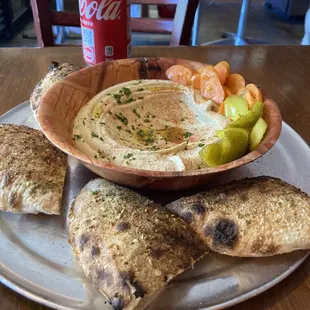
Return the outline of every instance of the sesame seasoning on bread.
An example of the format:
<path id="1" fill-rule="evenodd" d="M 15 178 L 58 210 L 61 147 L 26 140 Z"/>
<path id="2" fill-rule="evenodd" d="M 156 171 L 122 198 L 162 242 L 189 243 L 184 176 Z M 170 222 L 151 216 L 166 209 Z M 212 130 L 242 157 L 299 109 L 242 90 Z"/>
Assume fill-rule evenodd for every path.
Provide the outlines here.
<path id="1" fill-rule="evenodd" d="M 70 242 L 76 256 L 86 275 L 100 291 L 108 296 L 114 309 L 144 309 L 168 283 L 173 278 L 191 266 L 209 250 L 186 223 L 163 207 L 140 195 L 128 189 L 121 187 L 103 179 L 95 179 L 87 184 L 78 195 L 73 203 L 70 213 Z"/>

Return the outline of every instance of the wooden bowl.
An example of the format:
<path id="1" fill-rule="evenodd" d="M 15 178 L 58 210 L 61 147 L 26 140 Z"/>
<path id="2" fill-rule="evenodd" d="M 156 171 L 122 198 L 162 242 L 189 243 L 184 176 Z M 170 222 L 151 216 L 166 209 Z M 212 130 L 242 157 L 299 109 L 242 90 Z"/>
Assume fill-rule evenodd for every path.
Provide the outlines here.
<path id="1" fill-rule="evenodd" d="M 47 138 L 56 146 L 66 153 L 78 159 L 88 168 L 97 174 L 107 179 L 123 185 L 139 188 L 161 189 L 168 190 L 177 190 L 195 187 L 212 181 L 212 179 L 234 168 L 239 167 L 255 160 L 261 156 L 273 146 L 280 135 L 282 122 L 280 113 L 276 104 L 267 94 L 263 92 L 265 105 L 264 118 L 268 124 L 268 129 L 265 137 L 258 148 L 239 159 L 230 163 L 213 168 L 179 172 L 149 171 L 125 167 L 107 163 L 103 164 L 93 158 L 89 157 L 78 149 L 76 147 L 72 138 L 72 130 L 74 119 L 79 111 L 90 99 L 103 90 L 113 85 L 131 80 L 144 79 L 167 79 L 165 72 L 172 65 L 179 64 L 195 69 L 201 68 L 204 64 L 187 60 L 166 58 L 138 58 L 136 59 L 128 59 L 102 63 L 92 67 L 88 67 L 71 74 L 48 90 L 42 99 L 38 111 L 38 121 Z"/>

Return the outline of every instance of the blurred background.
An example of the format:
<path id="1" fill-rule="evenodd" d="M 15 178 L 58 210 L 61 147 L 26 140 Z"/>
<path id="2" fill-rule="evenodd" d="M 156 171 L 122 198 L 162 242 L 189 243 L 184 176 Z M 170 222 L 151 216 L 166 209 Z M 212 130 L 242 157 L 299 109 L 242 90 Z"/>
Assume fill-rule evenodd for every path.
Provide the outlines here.
<path id="1" fill-rule="evenodd" d="M 243 14 L 241 14 L 243 0 L 201 0 L 195 15 L 191 45 L 220 44 L 235 45 L 252 44 L 278 44 L 282 45 L 295 44 L 301 44 L 302 40 L 305 35 L 305 17 L 309 7 L 309 0 L 257 0 L 247 1 L 247 6 L 243 8 Z M 38 43 L 35 30 L 30 0 L 0 0 L 0 47 L 37 47 Z M 173 18 L 175 13 L 176 5 L 157 5 L 131 4 L 131 16 L 137 18 L 141 17 L 160 18 Z M 132 45 L 169 45 L 171 34 L 160 33 L 152 34 L 140 32 L 135 32 L 132 36 Z M 57 44 L 81 44 L 80 28 L 53 26 L 54 37 Z M 49 2 L 50 9 L 59 11 L 78 12 L 78 0 L 55 0 Z M 237 32 L 239 21 L 244 31 L 244 36 L 250 39 L 242 40 L 237 44 L 235 40 L 221 40 L 228 37 L 233 33 Z M 304 38 L 304 44 L 308 44 L 307 39 Z M 244 19 L 240 22 L 240 16 Z"/>

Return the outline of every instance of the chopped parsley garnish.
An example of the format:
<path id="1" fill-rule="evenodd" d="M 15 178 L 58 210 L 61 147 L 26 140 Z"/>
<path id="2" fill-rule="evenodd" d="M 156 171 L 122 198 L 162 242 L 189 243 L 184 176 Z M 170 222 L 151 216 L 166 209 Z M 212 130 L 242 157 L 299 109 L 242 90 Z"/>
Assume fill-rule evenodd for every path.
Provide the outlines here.
<path id="1" fill-rule="evenodd" d="M 132 97 L 122 102 L 122 104 L 125 104 L 130 103 L 136 100 L 134 99 Z"/>
<path id="2" fill-rule="evenodd" d="M 114 93 L 113 96 L 117 103 L 122 104 L 124 104 L 129 103 L 134 101 L 134 99 L 133 98 L 129 98 L 124 101 L 121 101 L 121 98 L 124 96 L 129 97 L 132 93 L 129 88 L 123 87 L 118 93 Z"/>
<path id="3" fill-rule="evenodd" d="M 105 157 L 103 152 L 98 149 L 98 153 L 101 158 L 104 158 Z"/>
<path id="4" fill-rule="evenodd" d="M 120 130 L 122 129 L 122 126 L 116 126 L 117 129 Z"/>
<path id="5" fill-rule="evenodd" d="M 85 120 L 84 119 L 82 120 L 84 127 L 85 125 Z"/>
<path id="6" fill-rule="evenodd" d="M 135 126 L 133 125 L 130 127 L 134 130 L 135 130 Z"/>
<path id="7" fill-rule="evenodd" d="M 153 130 L 147 131 L 145 131 L 141 129 L 137 131 L 137 134 L 141 137 L 143 141 L 147 142 L 146 146 L 147 145 L 149 144 L 147 143 L 153 143 L 155 140 L 153 134 Z"/>
<path id="8" fill-rule="evenodd" d="M 187 141 L 186 144 L 185 150 L 189 149 L 188 148 L 188 145 L 189 141 Z"/>
<path id="9" fill-rule="evenodd" d="M 82 137 L 82 135 L 76 135 L 76 133 L 73 137 L 73 140 L 80 140 Z"/>
<path id="10" fill-rule="evenodd" d="M 139 113 L 138 113 L 136 109 L 133 109 L 132 111 L 139 119 L 141 117 Z"/>
<path id="11" fill-rule="evenodd" d="M 202 147 L 206 145 L 204 143 L 200 143 L 199 142 L 198 147 Z"/>
<path id="12" fill-rule="evenodd" d="M 102 141 L 104 141 L 104 139 L 102 137 L 98 138 Z"/>
<path id="13" fill-rule="evenodd" d="M 184 133 L 184 137 L 187 138 L 188 138 L 193 135 L 193 134 L 187 131 Z"/>
<path id="14" fill-rule="evenodd" d="M 105 125 L 105 122 L 100 122 L 100 125 Z"/>
<path id="15" fill-rule="evenodd" d="M 145 132 L 141 129 L 140 130 L 139 129 L 137 133 L 140 137 L 144 137 L 145 136 Z"/>
<path id="16" fill-rule="evenodd" d="M 116 118 L 121 121 L 124 125 L 128 125 L 128 119 L 121 113 L 117 114 L 115 114 Z"/>
<path id="17" fill-rule="evenodd" d="M 131 92 L 129 88 L 124 87 L 119 91 L 122 92 L 126 97 L 127 95 L 127 97 L 131 95 L 132 92 Z"/>
<path id="18" fill-rule="evenodd" d="M 118 102 L 117 103 L 121 104 L 121 100 L 120 100 L 122 96 L 121 94 L 115 93 L 113 95 L 114 99 Z"/>
<path id="19" fill-rule="evenodd" d="M 97 159 L 98 159 L 98 157 L 95 153 L 94 158 Z"/>
<path id="20" fill-rule="evenodd" d="M 94 132 L 92 132 L 91 135 L 93 138 L 99 138 L 99 136 Z"/>
<path id="21" fill-rule="evenodd" d="M 138 85 L 142 83 L 142 81 L 140 80 L 136 83 L 132 85 Z"/>
<path id="22" fill-rule="evenodd" d="M 138 99 L 142 100 L 143 99 L 145 98 L 143 97 L 138 97 Z"/>
<path id="23" fill-rule="evenodd" d="M 145 124 L 146 123 L 150 123 L 150 120 L 148 119 L 144 119 Z"/>
<path id="24" fill-rule="evenodd" d="M 152 136 L 150 136 L 146 138 L 148 139 L 144 140 L 149 143 L 153 143 L 154 141 L 154 137 Z"/>
<path id="25" fill-rule="evenodd" d="M 116 156 L 114 156 L 113 155 L 112 160 L 115 160 L 116 158 Z"/>
<path id="26" fill-rule="evenodd" d="M 152 115 L 152 118 L 156 118 L 156 115 Z"/>
<path id="27" fill-rule="evenodd" d="M 126 160 L 127 159 L 133 156 L 133 154 L 131 153 L 129 153 L 123 156 Z"/>
<path id="28" fill-rule="evenodd" d="M 137 91 L 139 92 L 144 91 L 144 88 L 138 88 Z"/>

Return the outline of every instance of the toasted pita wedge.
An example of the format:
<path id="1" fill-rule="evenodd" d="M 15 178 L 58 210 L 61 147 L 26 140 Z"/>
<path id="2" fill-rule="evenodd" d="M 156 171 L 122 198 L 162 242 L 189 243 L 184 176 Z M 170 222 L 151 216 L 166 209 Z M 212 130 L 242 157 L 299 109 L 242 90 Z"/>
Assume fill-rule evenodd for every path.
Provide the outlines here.
<path id="1" fill-rule="evenodd" d="M 259 177 L 232 182 L 190 197 L 182 198 L 168 205 L 167 208 L 188 222 L 193 229 L 204 241 L 207 246 L 212 250 L 226 255 L 246 257 L 258 257 L 275 255 L 301 249 L 310 249 L 310 199 L 308 195 L 279 179 L 268 177 Z"/>
<path id="2" fill-rule="evenodd" d="M 121 187 L 103 179 L 95 179 L 84 187 L 75 200 L 70 211 L 70 242 L 77 257 L 86 275 L 99 290 L 110 298 L 112 306 L 116 309 L 144 309 L 166 285 L 169 281 L 189 267 L 202 256 L 207 253 L 208 249 L 186 223 L 163 207 L 132 191 Z"/>
<path id="3" fill-rule="evenodd" d="M 55 83 L 64 78 L 69 74 L 79 70 L 79 68 L 67 63 L 60 64 L 56 62 L 52 62 L 52 63 L 46 76 L 37 84 L 32 93 L 30 96 L 30 105 L 36 119 L 36 114 L 42 97 L 48 89 L 52 87 Z"/>
<path id="4" fill-rule="evenodd" d="M 40 131 L 25 126 L 21 126 L 10 124 L 0 124 L 0 210 L 18 213 L 37 213 L 41 212 L 49 214 L 60 214 L 60 203 L 62 195 L 65 175 L 66 171 L 66 155 L 53 146 Z"/>

